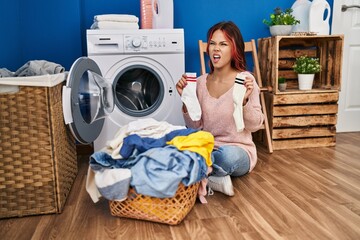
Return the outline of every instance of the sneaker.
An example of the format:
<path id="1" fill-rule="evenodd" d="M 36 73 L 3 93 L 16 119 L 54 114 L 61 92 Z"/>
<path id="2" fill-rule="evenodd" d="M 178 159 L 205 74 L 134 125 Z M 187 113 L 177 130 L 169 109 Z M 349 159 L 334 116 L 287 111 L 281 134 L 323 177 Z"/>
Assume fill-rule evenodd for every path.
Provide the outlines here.
<path id="1" fill-rule="evenodd" d="M 216 191 L 221 192 L 229 196 L 234 196 L 234 191 L 230 175 L 229 175 L 221 177 L 211 176 L 208 177 L 208 185 L 210 189 Z"/>

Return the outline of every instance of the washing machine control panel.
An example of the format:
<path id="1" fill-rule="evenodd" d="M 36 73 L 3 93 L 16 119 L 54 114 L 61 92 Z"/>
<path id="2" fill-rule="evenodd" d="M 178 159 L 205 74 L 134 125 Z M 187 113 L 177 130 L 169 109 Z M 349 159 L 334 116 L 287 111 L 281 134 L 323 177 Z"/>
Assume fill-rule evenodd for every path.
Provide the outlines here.
<path id="1" fill-rule="evenodd" d="M 163 35 L 156 34 L 152 35 L 124 35 L 124 51 L 127 52 L 170 52 L 174 51 L 176 52 L 180 51 L 184 51 L 184 47 L 183 38 L 177 34 L 171 34 Z"/>
<path id="2" fill-rule="evenodd" d="M 183 29 L 130 29 L 126 30 L 89 29 L 87 32 L 87 48 L 89 56 L 105 54 L 129 54 L 174 53 L 184 53 L 184 34 Z"/>

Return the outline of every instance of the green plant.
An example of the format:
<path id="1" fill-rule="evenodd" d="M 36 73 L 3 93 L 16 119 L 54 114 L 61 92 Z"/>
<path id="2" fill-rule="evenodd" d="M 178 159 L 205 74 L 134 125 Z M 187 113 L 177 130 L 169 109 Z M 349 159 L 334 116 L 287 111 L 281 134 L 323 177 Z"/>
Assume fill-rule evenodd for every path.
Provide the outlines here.
<path id="1" fill-rule="evenodd" d="M 278 7 L 276 8 L 275 8 L 273 13 L 271 14 L 270 15 L 270 20 L 265 19 L 264 18 L 263 23 L 269 26 L 278 25 L 295 25 L 300 23 L 300 21 L 295 18 L 292 14 L 293 10 L 290 8 L 289 8 L 284 11 L 279 7 Z"/>
<path id="2" fill-rule="evenodd" d="M 278 83 L 281 84 L 286 82 L 286 78 L 284 77 L 279 77 L 278 79 Z"/>
<path id="3" fill-rule="evenodd" d="M 305 55 L 303 56 L 298 57 L 300 58 L 296 58 L 295 64 L 292 67 L 295 72 L 299 74 L 312 74 L 317 73 L 321 71 L 321 66 L 319 60 L 319 58 L 313 58 Z"/>

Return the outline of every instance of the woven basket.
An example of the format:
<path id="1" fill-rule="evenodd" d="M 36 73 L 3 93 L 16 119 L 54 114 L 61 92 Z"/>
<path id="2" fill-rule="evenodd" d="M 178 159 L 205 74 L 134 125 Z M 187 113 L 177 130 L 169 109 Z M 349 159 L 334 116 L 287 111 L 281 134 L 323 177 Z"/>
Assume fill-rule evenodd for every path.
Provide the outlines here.
<path id="1" fill-rule="evenodd" d="M 132 188 L 130 188 L 127 200 L 121 202 L 115 201 L 111 201 L 109 202 L 111 214 L 114 216 L 145 220 L 173 225 L 179 224 L 191 210 L 195 203 L 199 186 L 199 182 L 188 187 L 186 187 L 182 184 L 180 184 L 174 197 L 170 198 L 158 198 L 146 196 L 139 194 Z"/>
<path id="2" fill-rule="evenodd" d="M 0 94 L 0 218 L 40 214 L 57 213 L 61 212 L 77 173 L 76 145 L 75 141 L 64 125 L 61 98 L 62 83 L 52 87 L 37 87 L 21 86 L 19 92 L 12 94 Z"/>

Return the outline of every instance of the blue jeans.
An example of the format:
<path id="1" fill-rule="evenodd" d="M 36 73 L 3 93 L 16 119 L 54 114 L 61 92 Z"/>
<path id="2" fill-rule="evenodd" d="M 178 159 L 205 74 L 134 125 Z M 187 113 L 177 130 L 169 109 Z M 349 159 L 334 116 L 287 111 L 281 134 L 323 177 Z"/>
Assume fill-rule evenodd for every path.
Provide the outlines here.
<path id="1" fill-rule="evenodd" d="M 220 147 L 212 152 L 213 171 L 210 175 L 217 176 L 224 176 L 228 175 L 235 176 L 240 176 L 244 175 L 249 172 L 250 166 L 250 160 L 248 155 L 246 151 L 240 147 L 236 146 L 226 145 Z"/>

